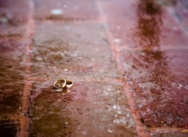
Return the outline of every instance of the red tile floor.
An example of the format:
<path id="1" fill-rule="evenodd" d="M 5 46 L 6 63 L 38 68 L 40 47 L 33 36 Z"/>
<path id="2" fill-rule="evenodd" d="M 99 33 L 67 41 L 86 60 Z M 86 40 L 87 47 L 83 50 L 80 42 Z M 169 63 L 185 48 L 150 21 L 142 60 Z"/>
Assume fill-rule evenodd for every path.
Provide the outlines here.
<path id="1" fill-rule="evenodd" d="M 0 111 L 0 137 L 65 137 L 141 137 L 188 137 L 188 15 L 188 0 L 182 0 L 70 0 L 0 0 Z M 70 91 L 65 93 L 55 91 L 52 84 L 58 79 L 67 79 L 73 81 L 74 84 Z"/>

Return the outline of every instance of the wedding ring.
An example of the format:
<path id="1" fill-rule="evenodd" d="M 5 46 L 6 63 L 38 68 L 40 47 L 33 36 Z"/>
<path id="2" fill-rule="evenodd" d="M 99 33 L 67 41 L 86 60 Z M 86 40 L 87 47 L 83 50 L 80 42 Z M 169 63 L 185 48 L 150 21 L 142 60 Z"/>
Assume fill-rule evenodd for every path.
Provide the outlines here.
<path id="1" fill-rule="evenodd" d="M 70 92 L 70 88 L 73 86 L 73 82 L 69 80 L 59 79 L 60 80 L 56 80 L 54 84 L 55 91 L 58 92 L 63 92 L 63 94 L 66 93 Z"/>
<path id="2" fill-rule="evenodd" d="M 71 88 L 73 86 L 73 82 L 68 80 L 66 82 L 66 86 L 64 87 L 68 88 Z"/>
<path id="3" fill-rule="evenodd" d="M 64 88 L 66 85 L 66 80 L 62 79 L 57 80 L 54 84 L 54 87 L 57 88 Z"/>
<path id="4" fill-rule="evenodd" d="M 66 85 L 66 80 L 62 79 L 64 80 L 60 80 L 60 84 L 61 88 L 64 88 Z"/>

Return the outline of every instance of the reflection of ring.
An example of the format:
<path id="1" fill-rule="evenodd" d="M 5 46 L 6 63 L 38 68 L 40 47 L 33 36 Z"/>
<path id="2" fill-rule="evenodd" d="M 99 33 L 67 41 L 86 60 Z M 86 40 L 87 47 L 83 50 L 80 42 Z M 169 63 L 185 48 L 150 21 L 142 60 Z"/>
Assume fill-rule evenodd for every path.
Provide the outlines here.
<path id="1" fill-rule="evenodd" d="M 64 88 L 66 85 L 66 80 L 62 79 L 57 80 L 54 84 L 54 87 L 57 88 Z"/>
<path id="2" fill-rule="evenodd" d="M 66 82 L 66 86 L 64 87 L 68 88 L 71 88 L 73 86 L 73 82 L 68 80 Z"/>
<path id="3" fill-rule="evenodd" d="M 62 92 L 64 90 L 60 88 L 55 90 L 57 92 Z"/>

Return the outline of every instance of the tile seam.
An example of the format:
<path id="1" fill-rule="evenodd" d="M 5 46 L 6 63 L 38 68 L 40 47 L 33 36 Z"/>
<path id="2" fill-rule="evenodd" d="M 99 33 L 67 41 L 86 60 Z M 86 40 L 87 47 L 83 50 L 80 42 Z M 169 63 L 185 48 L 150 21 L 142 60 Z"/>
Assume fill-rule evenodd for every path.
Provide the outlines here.
<path id="1" fill-rule="evenodd" d="M 125 81 L 127 80 L 123 81 L 124 88 L 128 101 L 129 107 L 130 105 L 130 110 L 132 114 L 133 118 L 135 122 L 137 134 L 140 137 L 150 137 L 149 133 L 144 130 L 144 126 L 139 119 L 140 116 L 139 115 L 137 111 L 135 111 L 134 106 L 135 106 L 134 101 L 132 98 L 131 93 L 129 91 L 130 85 Z M 107 34 L 109 43 L 111 46 L 111 50 L 113 54 L 113 56 L 117 64 L 118 70 L 121 72 L 119 73 L 123 73 L 123 70 L 118 60 L 118 51 L 117 51 L 114 43 L 113 42 L 113 37 L 111 33 L 107 23 L 108 21 L 102 8 L 102 6 L 99 2 L 98 0 L 96 1 L 98 9 L 100 12 L 101 16 L 101 20 L 103 20 L 105 26 L 105 30 Z"/>
<path id="2" fill-rule="evenodd" d="M 19 136 L 22 137 L 27 137 L 28 135 L 29 121 L 31 120 L 28 117 L 28 113 L 30 105 L 29 102 L 30 95 L 30 91 L 32 86 L 32 82 L 28 81 L 30 80 L 30 73 L 31 65 L 30 67 L 31 61 L 31 51 L 30 53 L 32 46 L 32 38 L 34 31 L 34 20 L 33 16 L 34 8 L 33 2 L 32 0 L 28 0 L 29 10 L 28 17 L 28 21 L 26 27 L 26 34 L 27 35 L 23 36 L 23 40 L 26 41 L 26 45 L 25 62 L 25 71 L 24 82 L 24 86 L 22 98 L 21 103 L 21 115 L 24 116 L 20 118 L 20 129 Z"/>

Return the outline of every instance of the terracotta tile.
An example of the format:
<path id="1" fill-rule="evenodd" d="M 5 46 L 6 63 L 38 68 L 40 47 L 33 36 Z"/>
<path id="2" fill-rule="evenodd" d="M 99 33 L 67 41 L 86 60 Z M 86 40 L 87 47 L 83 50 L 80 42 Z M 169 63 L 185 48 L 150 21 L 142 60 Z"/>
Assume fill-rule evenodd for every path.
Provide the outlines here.
<path id="1" fill-rule="evenodd" d="M 0 120 L 0 132 L 1 136 L 5 137 L 16 136 L 17 136 L 17 132 L 19 127 L 19 123 L 15 121 L 9 120 Z"/>
<path id="2" fill-rule="evenodd" d="M 19 40 L 9 39 L 3 39 L 5 40 L 0 40 L 0 63 L 1 61 L 0 70 L 0 92 L 0 115 L 8 114 L 18 114 L 20 110 L 19 109 L 21 103 L 20 101 L 22 97 L 21 95 L 23 91 L 24 82 L 23 84 L 24 76 L 24 71 L 25 73 L 23 62 L 25 53 L 24 55 L 25 49 L 24 44 L 20 42 L 17 41 Z"/>
<path id="3" fill-rule="evenodd" d="M 187 80 L 188 76 L 186 72 L 187 72 L 188 68 L 187 69 L 188 63 L 187 59 L 188 57 L 188 50 L 172 50 L 158 51 L 139 50 L 135 51 L 121 51 L 120 56 L 119 62 L 124 70 L 124 74 L 127 80 L 131 87 L 130 92 L 132 92 L 133 97 L 135 101 L 137 109 L 140 113 L 142 119 L 141 120 L 146 126 L 151 127 L 170 127 L 174 126 L 181 127 L 185 127 L 188 123 L 187 115 L 188 109 L 187 103 L 188 95 L 187 90 L 188 92 L 188 85 Z"/>
<path id="4" fill-rule="evenodd" d="M 75 77 L 82 78 L 81 79 L 90 77 L 91 78 L 95 78 L 99 79 L 104 78 L 118 78 L 118 73 L 117 68 L 108 44 L 105 40 L 106 36 L 102 25 L 87 24 L 87 23 L 83 24 L 77 23 L 46 23 L 40 25 L 34 37 L 34 43 L 35 45 L 32 50 L 33 51 L 32 66 L 32 70 L 33 76 L 38 76 L 49 79 L 65 77 L 67 75 Z"/>
<path id="5" fill-rule="evenodd" d="M 28 19 L 29 8 L 28 1 L 20 0 L 7 0 L 5 1 L 1 1 L 0 4 L 0 37 L 13 36 L 19 36 L 24 34 L 25 32 L 24 24 L 25 25 L 27 23 Z"/>
<path id="6" fill-rule="evenodd" d="M 125 93 L 123 89 L 122 85 L 110 83 L 90 82 L 84 81 L 75 83 L 70 92 L 64 94 L 56 92 L 51 89 L 47 87 L 38 89 L 36 85 L 32 88 L 35 90 L 41 90 L 42 92 L 37 96 L 35 96 L 34 104 L 33 117 L 33 125 L 30 136 L 39 136 L 37 135 L 46 136 L 60 136 L 66 135 L 81 136 L 85 136 L 89 135 L 91 136 L 95 135 L 103 137 L 104 136 L 129 136 L 131 137 L 136 135 L 135 130 L 135 125 L 130 112 Z"/>
<path id="7" fill-rule="evenodd" d="M 185 0 L 179 0 L 181 1 L 176 1 L 176 2 L 173 7 L 171 7 L 172 16 L 174 16 L 181 25 L 182 29 L 187 33 L 188 33 L 188 18 L 187 20 L 188 16 L 188 2 Z"/>
<path id="8" fill-rule="evenodd" d="M 187 48 L 188 39 L 186 35 L 179 25 L 175 20 L 167 11 L 163 6 L 154 2 L 144 1 L 141 2 L 137 1 L 127 1 L 119 0 L 118 2 L 114 1 L 105 1 L 101 2 L 101 4 L 107 17 L 109 27 L 114 38 L 114 45 L 116 45 L 117 49 L 159 49 L 157 48 L 164 49 L 177 49 L 181 48 L 183 49 Z"/>
<path id="9" fill-rule="evenodd" d="M 173 133 L 158 133 L 151 136 L 154 137 L 161 137 L 159 136 L 168 137 L 187 137 L 188 133 L 180 133 L 177 132 Z"/>
<path id="10" fill-rule="evenodd" d="M 68 0 L 70 1 L 64 0 L 57 0 L 53 1 L 49 0 L 39 0 L 41 1 L 35 0 L 35 9 L 36 7 L 35 17 L 38 19 L 61 19 L 65 20 L 84 19 L 93 19 L 97 18 L 98 14 L 95 3 L 93 0 L 79 0 L 81 1 L 73 0 Z"/>
<path id="11" fill-rule="evenodd" d="M 14 25 L 24 24 L 27 23 L 28 19 L 29 7 L 29 3 L 27 1 L 23 0 L 7 0 L 5 1 L 1 1 L 0 4 L 0 10 L 1 14 L 0 19 L 1 24 L 6 22 L 3 21 L 7 20 L 7 23 Z M 4 20 L 1 19 L 3 18 Z"/>

